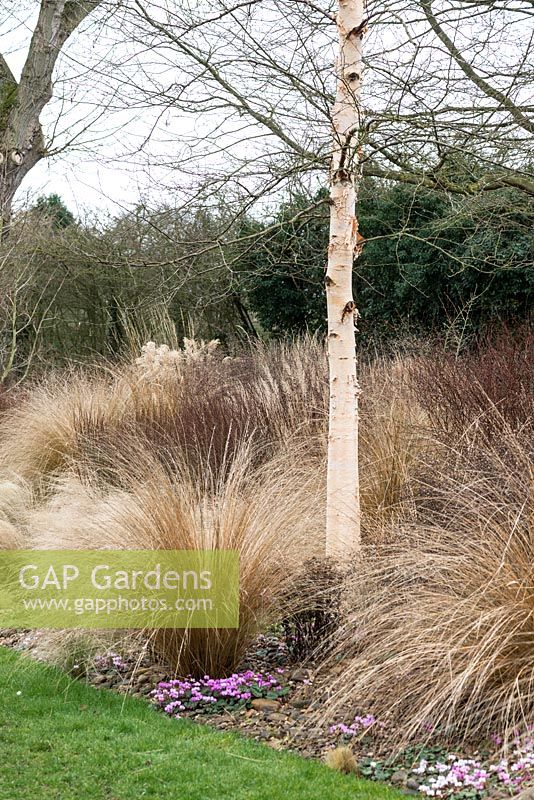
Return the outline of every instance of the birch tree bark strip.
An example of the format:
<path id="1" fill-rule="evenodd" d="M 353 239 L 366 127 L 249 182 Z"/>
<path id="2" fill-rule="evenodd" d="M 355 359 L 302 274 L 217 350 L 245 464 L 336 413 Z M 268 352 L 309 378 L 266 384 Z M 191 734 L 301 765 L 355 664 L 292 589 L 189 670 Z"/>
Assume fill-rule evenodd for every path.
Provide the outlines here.
<path id="1" fill-rule="evenodd" d="M 327 480 L 326 554 L 341 559 L 360 546 L 360 518 L 358 452 L 358 386 L 355 346 L 355 327 L 357 312 L 352 293 L 352 274 L 353 262 L 358 246 L 358 225 L 356 217 L 356 201 L 360 118 L 359 103 L 362 75 L 362 43 L 365 27 L 363 0 L 339 0 L 337 23 L 339 39 L 339 52 L 336 66 L 337 84 L 336 99 L 332 109 L 333 149 L 330 178 L 330 235 L 326 281 L 328 324 L 328 350 L 330 389 Z"/>

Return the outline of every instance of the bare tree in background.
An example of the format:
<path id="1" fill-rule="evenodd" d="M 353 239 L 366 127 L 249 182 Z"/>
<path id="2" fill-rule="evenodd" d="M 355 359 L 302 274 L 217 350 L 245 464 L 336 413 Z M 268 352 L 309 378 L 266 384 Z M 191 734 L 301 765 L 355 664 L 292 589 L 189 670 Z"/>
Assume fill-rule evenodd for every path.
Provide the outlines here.
<path id="1" fill-rule="evenodd" d="M 177 203 L 201 206 L 217 193 L 239 215 L 283 191 L 290 181 L 313 187 L 324 185 L 331 154 L 329 130 L 335 97 L 332 66 L 336 50 L 335 0 L 134 0 L 127 4 L 111 1 L 104 4 L 114 12 L 114 24 L 94 37 L 91 50 L 98 58 L 98 79 L 92 82 L 90 103 L 102 106 L 113 96 L 114 112 L 132 111 L 145 126 L 130 134 L 122 124 L 120 141 L 106 130 L 99 133 L 134 172 L 163 191 L 173 191 Z M 460 195 L 511 187 L 533 194 L 532 159 L 532 0 L 384 0 L 368 0 L 365 15 L 371 22 L 364 55 L 370 88 L 364 99 L 365 124 L 360 130 L 362 174 L 439 189 Z M 43 145 L 40 125 L 31 121 L 46 104 L 55 57 L 72 31 L 98 2 L 40 2 L 41 16 L 51 24 L 36 28 L 19 88 L 4 58 L 0 64 L 3 103 L 0 118 L 4 180 L 0 199 L 14 190 Z M 32 63 L 44 45 L 53 21 L 60 22 L 57 39 L 32 78 Z M 66 91 L 60 116 L 69 111 L 70 100 Z M 499 53 L 499 70 L 494 68 L 495 54 Z M 15 164 L 25 152 L 26 164 Z"/>
<path id="2" fill-rule="evenodd" d="M 125 106 L 150 108 L 154 125 L 131 159 L 156 189 L 179 209 L 210 209 L 222 202 L 237 223 L 248 215 L 266 217 L 288 190 L 309 195 L 312 214 L 318 188 L 326 186 L 332 155 L 332 109 L 335 102 L 334 63 L 337 45 L 335 0 L 135 0 L 121 11 L 120 29 L 130 43 L 130 57 L 108 69 L 119 86 Z M 359 168 L 363 177 L 442 191 L 452 202 L 502 189 L 533 194 L 532 154 L 533 16 L 531 0 L 473 2 L 469 0 L 369 0 L 364 14 L 369 23 L 364 58 L 368 89 L 360 104 L 363 120 L 353 144 L 360 149 Z M 239 238 L 239 231 L 227 224 L 216 239 L 201 246 L 229 275 L 229 292 L 240 283 L 225 245 Z M 494 69 L 495 53 L 499 53 L 499 70 Z M 253 247 L 252 237 L 247 236 L 244 246 Z M 184 283 L 189 278 L 184 264 Z"/>
<path id="3" fill-rule="evenodd" d="M 209 191 L 223 187 L 230 196 L 246 195 L 249 207 L 258 198 L 279 190 L 288 180 L 323 181 L 331 157 L 330 125 L 335 96 L 332 65 L 337 45 L 335 4 L 330 0 L 219 0 L 213 2 L 178 0 L 135 0 L 125 12 L 124 29 L 140 45 L 149 41 L 149 56 L 116 66 L 115 78 L 122 81 L 132 102 L 140 92 L 154 108 L 160 108 L 167 138 L 177 129 L 177 149 L 151 156 L 152 165 L 180 167 L 175 187 L 194 202 L 203 178 L 209 178 Z M 364 14 L 370 22 L 364 57 L 369 89 L 362 103 L 366 121 L 358 137 L 364 150 L 361 161 L 363 174 L 465 195 L 509 186 L 533 194 L 532 157 L 533 10 L 531 0 L 384 0 L 369 0 Z M 189 119 L 192 123 L 186 133 L 177 126 Z M 144 84 L 135 72 L 148 79 Z"/>
<path id="4" fill-rule="evenodd" d="M 3 237 L 6 233 L 10 218 L 13 198 L 23 179 L 36 164 L 47 155 L 46 144 L 40 121 L 40 114 L 52 97 L 53 87 L 53 73 L 59 53 L 67 40 L 79 25 L 99 4 L 99 0 L 41 0 L 39 13 L 20 79 L 17 81 L 4 56 L 0 52 L 0 228 Z"/>
<path id="5" fill-rule="evenodd" d="M 503 188 L 534 194 L 532 170 L 532 0 L 369 0 L 366 9 L 355 0 L 299 0 L 133 0 L 128 4 L 116 3 L 117 19 L 110 36 L 128 43 L 118 59 L 112 47 L 103 79 L 116 88 L 124 109 L 134 108 L 150 117 L 150 130 L 138 138 L 129 165 L 157 184 L 158 194 L 176 197 L 176 204 L 191 213 L 223 202 L 231 218 L 211 240 L 198 242 L 199 253 L 213 255 L 212 271 L 218 267 L 229 270 L 228 292 L 232 291 L 233 266 L 228 248 L 240 240 L 238 221 L 259 212 L 264 216 L 290 186 L 304 186 L 311 195 L 331 177 L 333 242 L 328 263 L 330 324 L 338 326 L 344 352 L 329 348 L 338 364 L 347 359 L 351 366 L 340 376 L 351 388 L 342 401 L 333 397 L 333 405 L 350 424 L 339 441 L 350 433 L 345 464 L 356 466 L 357 385 L 355 376 L 353 327 L 355 310 L 350 288 L 350 268 L 358 235 L 354 209 L 356 174 L 444 191 L 450 197 L 485 193 Z M 3 162 L 2 208 L 8 208 L 15 190 L 43 147 L 39 115 L 49 96 L 54 57 L 79 22 L 65 14 L 69 8 L 85 16 L 97 3 L 41 2 L 49 27 L 36 28 L 25 69 L 30 76 L 17 87 L 6 65 L 2 68 L 3 84 L 8 86 L 7 112 L 2 116 Z M 357 474 L 349 482 L 329 483 L 339 495 L 342 483 L 351 499 L 337 504 L 336 514 L 330 518 L 329 552 L 338 552 L 358 542 Z M 345 56 L 359 66 L 336 78 L 332 67 L 338 47 L 337 28 L 346 14 L 355 20 L 342 41 L 356 44 L 368 21 L 365 53 L 367 93 L 361 102 L 358 96 L 361 73 L 360 53 Z M 48 40 L 48 56 L 32 78 L 32 53 L 40 53 Z M 332 268 L 343 263 L 343 280 L 336 283 Z M 337 514 L 353 520 L 350 535 Z M 186 283 L 191 254 L 182 257 Z M 253 248 L 253 235 L 241 237 Z M 141 260 L 131 268 L 152 266 Z M 54 30 L 58 38 L 45 37 Z"/>
<path id="6" fill-rule="evenodd" d="M 531 77 L 532 34 L 524 26 L 533 20 L 531 0 L 473 2 L 469 0 L 370 0 L 366 7 L 356 0 L 341 0 L 337 3 L 307 0 L 221 0 L 209 3 L 172 0 L 134 0 L 132 9 L 139 17 L 138 41 L 151 30 L 151 58 L 161 57 L 163 67 L 152 86 L 152 101 L 170 116 L 167 124 L 172 130 L 172 114 L 195 116 L 195 130 L 181 139 L 179 177 L 175 188 L 185 204 L 209 205 L 215 191 L 224 191 L 238 218 L 292 183 L 318 188 L 330 170 L 331 236 L 326 275 L 331 388 L 327 530 L 327 551 L 338 555 L 359 544 L 357 449 L 357 396 L 354 331 L 355 308 L 351 282 L 352 260 L 359 245 L 355 206 L 357 173 L 466 196 L 506 187 L 534 193 L 531 169 L 532 116 Z M 366 42 L 367 92 L 362 102 L 359 97 L 362 70 L 361 37 L 369 21 L 370 29 Z M 341 49 L 335 90 L 331 73 L 336 49 L 336 21 Z M 500 54 L 498 70 L 494 66 L 495 52 Z"/>

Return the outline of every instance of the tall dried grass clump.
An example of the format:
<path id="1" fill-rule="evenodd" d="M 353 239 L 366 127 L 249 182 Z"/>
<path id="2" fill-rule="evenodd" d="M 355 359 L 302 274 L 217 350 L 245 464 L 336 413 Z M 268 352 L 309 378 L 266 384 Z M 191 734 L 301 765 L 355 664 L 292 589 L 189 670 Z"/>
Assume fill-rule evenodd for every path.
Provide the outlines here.
<path id="1" fill-rule="evenodd" d="M 22 519 L 4 536 L 5 542 L 24 541 L 27 547 L 170 549 L 236 547 L 242 558 L 242 616 L 239 631 L 151 632 L 153 643 L 179 672 L 220 672 L 234 669 L 252 635 L 271 619 L 291 619 L 293 611 L 317 616 L 317 582 L 298 598 L 290 589 L 304 562 L 321 554 L 324 537 L 324 492 L 328 395 L 326 357 L 322 343 L 309 337 L 289 344 L 257 345 L 235 358 L 224 358 L 215 346 L 188 346 L 181 352 L 149 346 L 138 361 L 102 370 L 51 378 L 28 391 L 24 401 L 5 415 L 0 430 L 0 459 L 3 475 L 30 489 L 30 520 Z M 362 506 L 365 514 L 364 539 L 370 543 L 387 539 L 390 523 L 413 513 L 413 476 L 427 445 L 422 433 L 424 416 L 418 406 L 408 400 L 403 362 L 383 362 L 366 370 L 361 419 Z"/>
<path id="2" fill-rule="evenodd" d="M 335 657 L 343 659 L 344 670 L 334 683 L 329 712 L 334 716 L 364 705 L 387 723 L 391 738 L 399 747 L 411 740 L 423 740 L 431 728 L 434 735 L 482 739 L 495 732 L 504 735 L 534 719 L 534 531 L 533 462 L 516 433 L 507 430 L 505 451 L 486 447 L 484 454 L 485 472 L 480 471 L 480 451 L 456 460 L 455 475 L 445 474 L 432 486 L 427 519 L 398 530 L 397 540 L 379 548 L 367 547 L 353 577 L 351 614 L 340 630 Z"/>
<path id="3" fill-rule="evenodd" d="M 181 673 L 221 673 L 234 669 L 253 635 L 276 617 L 287 598 L 287 587 L 301 561 L 319 554 L 324 542 L 323 453 L 326 401 L 325 355 L 320 343 L 310 339 L 293 345 L 258 346 L 237 358 L 224 359 L 213 345 L 199 348 L 190 343 L 180 352 L 150 345 L 137 363 L 54 377 L 28 390 L 23 401 L 4 416 L 0 429 L 0 460 L 4 487 L 28 487 L 27 519 L 7 520 L 0 532 L 3 547 L 20 546 L 40 548 L 170 549 L 229 548 L 238 550 L 241 562 L 241 613 L 239 630 L 154 631 L 147 633 L 156 649 Z"/>
<path id="4" fill-rule="evenodd" d="M 172 476 L 178 463 L 187 465 L 191 477 L 202 482 L 206 471 L 222 477 L 244 445 L 250 447 L 254 468 L 266 463 L 282 451 L 306 452 L 306 460 L 313 458 L 318 474 L 325 475 L 328 392 L 325 348 L 317 339 L 306 337 L 291 343 L 268 345 L 256 344 L 236 358 L 224 358 L 211 343 L 195 347 L 190 343 L 182 352 L 150 345 L 137 363 L 53 377 L 26 391 L 25 399 L 5 415 L 0 425 L 0 451 L 1 477 L 30 485 L 37 500 L 54 492 L 57 477 L 74 469 L 85 482 L 91 473 L 101 482 L 116 486 L 131 465 L 130 455 L 140 445 Z M 384 522 L 408 513 L 412 503 L 412 476 L 427 445 L 422 434 L 423 412 L 408 396 L 403 362 L 384 362 L 364 370 L 361 418 L 361 476 L 365 538 L 384 538 Z M 113 463 L 122 464 L 122 469 L 113 469 Z"/>
<path id="5" fill-rule="evenodd" d="M 0 549 L 18 549 L 24 546 L 26 539 L 26 527 L 32 504 L 32 493 L 26 485 L 8 481 L 0 481 Z"/>
<path id="6" fill-rule="evenodd" d="M 240 622 L 237 630 L 148 631 L 154 647 L 179 674 L 222 674 L 234 670 L 254 635 L 278 615 L 282 599 L 301 559 L 320 553 L 324 537 L 322 515 L 309 515 L 309 510 L 321 503 L 321 481 L 316 469 L 304 469 L 304 459 L 277 458 L 262 467 L 254 466 L 253 452 L 244 446 L 234 457 L 231 466 L 217 475 L 206 468 L 203 482 L 189 472 L 186 463 L 176 464 L 172 476 L 150 452 L 135 451 L 129 469 L 122 463 L 114 468 L 124 472 L 115 481 L 123 488 L 114 488 L 72 476 L 61 477 L 51 500 L 31 517 L 32 547 L 76 549 L 232 549 L 238 552 L 240 560 Z"/>
<path id="7" fill-rule="evenodd" d="M 49 378 L 28 391 L 24 400 L 4 415 L 0 423 L 0 461 L 3 476 L 30 482 L 36 488 L 46 488 L 47 481 L 67 469 L 73 463 L 98 462 L 102 438 L 119 451 L 129 449 L 139 438 L 156 455 L 167 461 L 169 454 L 176 460 L 185 460 L 198 475 L 208 466 L 213 472 L 228 467 L 244 442 L 253 444 L 256 461 L 267 460 L 288 438 L 307 439 L 309 448 L 317 449 L 325 428 L 327 389 L 324 349 L 316 340 L 309 338 L 293 345 L 258 346 L 238 358 L 223 358 L 207 346 L 204 351 L 190 347 L 182 351 L 167 351 L 168 358 L 153 364 L 127 364 L 105 370 Z"/>
<path id="8" fill-rule="evenodd" d="M 410 395 L 409 386 L 409 361 L 399 358 L 389 360 L 379 360 L 363 371 L 362 381 L 365 387 L 361 401 L 360 424 L 360 485 L 362 513 L 362 534 L 367 541 L 382 539 L 388 529 L 387 523 L 400 519 L 411 519 L 414 514 L 415 477 L 429 458 L 435 446 L 428 432 L 428 415 Z"/>
<path id="9" fill-rule="evenodd" d="M 90 373 L 84 375 L 70 372 L 62 377 L 51 377 L 27 391 L 25 397 L 16 405 L 5 413 L 0 422 L 0 462 L 2 475 L 11 480 L 28 483 L 37 491 L 44 490 L 49 479 L 68 468 L 71 463 L 83 459 L 82 441 L 97 438 L 103 430 L 109 430 L 124 418 L 126 398 L 120 388 L 104 376 Z"/>

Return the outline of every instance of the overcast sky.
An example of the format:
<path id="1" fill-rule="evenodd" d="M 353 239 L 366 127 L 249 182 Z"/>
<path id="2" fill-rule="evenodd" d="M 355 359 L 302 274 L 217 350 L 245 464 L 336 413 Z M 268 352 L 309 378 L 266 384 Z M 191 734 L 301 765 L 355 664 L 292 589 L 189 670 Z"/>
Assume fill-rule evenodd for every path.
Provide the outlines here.
<path id="1" fill-rule="evenodd" d="M 238 159 L 267 147 L 265 131 L 239 114 L 222 122 L 221 111 L 209 113 L 202 103 L 183 101 L 181 110 L 144 97 L 146 86 L 171 98 L 184 81 L 175 50 L 164 42 L 155 49 L 148 28 L 141 27 L 137 38 L 125 34 L 125 23 L 118 15 L 127 15 L 132 5 L 112 2 L 113 16 L 110 20 L 104 5 L 85 21 L 60 54 L 55 74 L 54 97 L 41 116 L 45 135 L 57 149 L 69 143 L 68 149 L 40 162 L 26 178 L 16 198 L 19 205 L 40 194 L 58 193 L 78 217 L 87 212 L 120 214 L 143 200 L 155 205 L 178 198 L 180 180 L 186 193 L 198 166 L 210 170 L 220 162 L 228 173 L 232 170 L 232 148 Z M 366 54 L 375 46 L 386 54 L 386 74 L 397 77 L 400 87 L 412 86 L 409 92 L 402 89 L 404 109 L 412 110 L 417 63 L 424 92 L 440 54 L 435 49 L 414 54 L 418 39 L 405 30 L 405 17 L 401 15 L 402 26 L 392 12 L 377 35 L 375 24 L 366 42 Z M 23 66 L 39 8 L 38 0 L 0 0 L 0 49 L 17 78 Z M 492 70 L 496 51 L 504 74 L 502 88 L 507 91 L 505 61 L 519 58 L 521 41 L 516 28 L 510 31 L 504 19 L 485 42 L 478 41 L 479 22 L 463 18 L 455 30 L 456 42 L 463 48 L 478 50 L 478 64 Z M 277 91 L 265 77 L 265 85 L 256 90 L 256 100 L 267 113 L 278 113 L 283 126 L 295 123 L 290 90 L 280 95 L 287 99 L 287 107 L 268 94 Z M 364 97 L 368 109 L 393 107 L 389 92 L 399 91 L 388 77 L 380 85 L 376 75 L 364 78 Z M 272 22 L 271 38 L 282 51 L 270 50 L 284 64 L 285 53 L 294 54 L 299 48 L 287 48 L 288 36 L 294 35 L 290 20 L 279 17 Z M 297 99 L 301 130 L 294 134 L 313 132 L 313 110 L 305 105 L 303 96 Z M 318 53 L 311 50 L 304 63 L 314 64 L 322 59 L 327 77 L 334 56 L 321 42 Z M 216 42 L 226 61 L 241 65 L 234 51 L 234 33 L 229 27 L 227 40 Z M 468 85 L 466 95 L 459 95 L 458 127 L 469 121 L 469 100 L 472 86 Z M 453 96 L 436 71 L 435 82 L 444 99 L 435 102 L 452 102 Z M 263 33 L 269 29 L 268 3 L 257 8 Z M 329 137 L 327 118 L 318 117 L 319 136 Z M 206 157 L 204 143 L 212 142 L 211 153 Z M 441 73 L 447 75 L 448 60 L 445 56 Z M 254 81 L 257 75 L 253 71 L 245 80 Z M 248 95 L 252 83 L 247 82 L 245 89 Z M 232 80 L 242 78 L 238 70 Z M 195 0 L 195 12 L 202 0 Z M 190 81 L 196 93 L 197 81 Z M 405 11 L 405 0 L 398 1 Z M 510 65 L 509 77 L 515 74 Z"/>
<path id="2" fill-rule="evenodd" d="M 155 166 L 150 164 L 146 155 L 141 159 L 132 154 L 144 139 L 154 123 L 154 114 L 147 109 L 125 109 L 123 100 L 117 103 L 114 94 L 116 87 L 106 67 L 111 52 L 114 60 L 124 61 L 131 55 L 114 36 L 113 26 L 104 33 L 98 24 L 98 16 L 94 13 L 70 39 L 59 59 L 55 74 L 54 97 L 41 116 L 47 140 L 54 134 L 54 146 L 61 146 L 75 134 L 75 143 L 66 150 L 40 162 L 26 177 L 17 195 L 16 205 L 21 206 L 37 195 L 58 193 L 71 210 L 82 217 L 85 211 L 116 214 L 133 206 L 139 199 L 148 197 L 157 202 L 148 172 L 154 177 Z M 15 0 L 1 0 L 3 21 L 0 25 L 0 49 L 16 77 L 20 76 L 37 16 L 38 6 L 36 2 L 19 2 Z M 172 124 L 173 132 L 187 134 L 189 122 L 169 118 L 164 124 Z M 98 106 L 103 102 L 112 102 L 113 108 L 101 116 Z"/>

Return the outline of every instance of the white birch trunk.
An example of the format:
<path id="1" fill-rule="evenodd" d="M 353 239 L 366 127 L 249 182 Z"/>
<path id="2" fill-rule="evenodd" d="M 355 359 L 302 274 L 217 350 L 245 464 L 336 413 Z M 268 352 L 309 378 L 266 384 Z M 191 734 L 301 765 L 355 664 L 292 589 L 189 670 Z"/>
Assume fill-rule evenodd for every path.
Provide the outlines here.
<path id="1" fill-rule="evenodd" d="M 336 66 L 337 82 L 336 98 L 332 113 L 334 143 L 330 179 L 330 235 L 326 284 L 328 323 L 328 352 L 330 383 L 326 529 L 326 554 L 341 559 L 360 547 L 360 519 L 358 453 L 358 387 L 355 347 L 355 325 L 357 314 L 352 294 L 352 267 L 358 245 L 358 227 L 356 217 L 356 179 L 360 120 L 359 101 L 362 71 L 362 40 L 365 27 L 364 14 L 364 0 L 339 0 L 337 23 L 339 38 L 339 54 Z"/>

